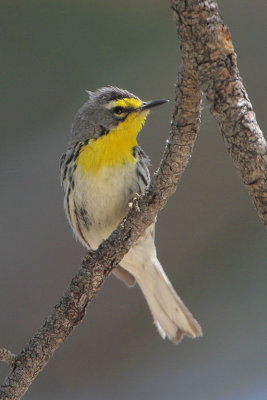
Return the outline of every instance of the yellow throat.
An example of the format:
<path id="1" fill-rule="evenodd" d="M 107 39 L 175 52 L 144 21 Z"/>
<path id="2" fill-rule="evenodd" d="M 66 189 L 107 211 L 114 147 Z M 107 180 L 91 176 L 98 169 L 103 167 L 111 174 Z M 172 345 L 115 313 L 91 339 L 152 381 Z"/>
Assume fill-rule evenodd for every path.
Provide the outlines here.
<path id="1" fill-rule="evenodd" d="M 98 173 L 102 167 L 107 167 L 112 168 L 125 164 L 136 164 L 136 159 L 133 155 L 133 147 L 137 145 L 137 135 L 140 131 L 144 123 L 149 111 L 147 110 L 142 112 L 138 111 L 129 114 L 124 121 L 119 122 L 117 126 L 109 131 L 108 133 L 96 139 L 91 139 L 87 144 L 83 146 L 76 161 L 79 168 L 81 168 L 84 173 Z M 140 100 L 126 98 L 115 101 L 114 102 L 113 106 L 131 107 L 138 108 L 143 104 Z"/>

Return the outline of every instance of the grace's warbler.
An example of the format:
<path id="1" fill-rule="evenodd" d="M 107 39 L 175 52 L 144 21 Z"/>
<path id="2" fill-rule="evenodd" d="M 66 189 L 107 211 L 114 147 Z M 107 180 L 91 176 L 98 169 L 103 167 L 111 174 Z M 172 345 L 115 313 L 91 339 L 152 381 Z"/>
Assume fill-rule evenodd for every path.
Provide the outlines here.
<path id="1" fill-rule="evenodd" d="M 141 129 L 149 112 L 153 108 L 166 102 L 166 100 L 159 100 L 144 102 L 130 92 L 114 87 L 105 87 L 89 93 L 89 99 L 76 114 L 72 127 L 70 146 L 61 158 L 61 179 L 65 194 L 65 208 L 70 225 L 81 243 L 89 249 L 97 249 L 101 242 L 111 234 L 126 215 L 129 209 L 129 203 L 136 193 L 142 194 L 151 181 L 148 169 L 149 159 L 145 153 L 137 143 L 137 135 Z M 145 297 L 159 332 L 164 339 L 167 335 L 169 339 L 176 343 L 180 341 L 184 334 L 190 337 L 196 337 L 201 335 L 201 328 L 174 290 L 157 258 L 154 240 L 154 223 L 145 231 L 113 272 L 130 287 L 137 281 Z"/>

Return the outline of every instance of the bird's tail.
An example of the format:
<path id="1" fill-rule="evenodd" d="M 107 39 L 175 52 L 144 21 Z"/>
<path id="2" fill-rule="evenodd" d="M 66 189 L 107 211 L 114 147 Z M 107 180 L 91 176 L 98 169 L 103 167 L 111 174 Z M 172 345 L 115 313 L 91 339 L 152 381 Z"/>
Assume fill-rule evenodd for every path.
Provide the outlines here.
<path id="1" fill-rule="evenodd" d="M 152 224 L 138 240 L 123 259 L 120 264 L 123 268 L 135 278 L 141 289 L 145 297 L 159 332 L 164 339 L 166 336 L 175 343 L 178 343 L 184 335 L 194 338 L 202 335 L 202 331 L 200 326 L 175 291 L 165 273 L 156 255 L 156 250 L 154 240 L 154 225 Z"/>
<path id="2" fill-rule="evenodd" d="M 145 256 L 142 243 L 130 250 L 126 257 L 121 262 L 122 267 L 128 271 L 135 278 L 141 289 L 145 297 L 153 317 L 156 326 L 160 334 L 163 338 L 167 337 L 175 343 L 178 343 L 184 335 L 194 338 L 202 335 L 202 331 L 200 326 L 175 291 L 165 273 L 156 255 L 154 244 L 148 237 L 148 241 L 151 241 L 151 245 L 146 247 L 151 249 Z"/>
<path id="3" fill-rule="evenodd" d="M 165 273 L 158 259 L 155 257 L 145 262 L 141 276 L 135 277 L 146 299 L 153 317 L 156 326 L 161 336 L 165 338 L 166 336 L 175 343 L 178 343 L 184 335 L 194 338 L 202 335 L 202 331 L 200 326 L 175 291 Z"/>

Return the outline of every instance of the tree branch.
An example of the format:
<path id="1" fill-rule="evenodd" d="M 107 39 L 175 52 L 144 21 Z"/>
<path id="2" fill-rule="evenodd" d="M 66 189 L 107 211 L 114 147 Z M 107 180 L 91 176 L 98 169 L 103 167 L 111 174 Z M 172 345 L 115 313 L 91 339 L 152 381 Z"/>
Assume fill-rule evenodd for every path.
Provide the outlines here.
<path id="1" fill-rule="evenodd" d="M 263 223 L 267 226 L 267 146 L 262 133 L 257 123 L 255 115 L 237 68 L 237 59 L 233 46 L 229 29 L 224 24 L 219 12 L 217 2 L 213 0 L 171 0 L 171 6 L 175 16 L 178 34 L 180 40 L 184 63 L 187 67 L 193 69 L 210 104 L 210 111 L 218 123 L 227 149 L 240 176 L 249 193 L 252 200 Z"/>
<path id="2" fill-rule="evenodd" d="M 11 366 L 12 368 L 14 365 L 16 355 L 11 352 L 11 351 L 4 348 L 0 348 L 0 361 L 5 362 Z"/>
<path id="3" fill-rule="evenodd" d="M 168 198 L 176 189 L 177 184 L 189 160 L 200 123 L 201 103 L 201 95 L 198 83 L 194 78 L 188 75 L 186 71 L 182 71 L 179 75 L 177 83 L 177 94 L 173 116 L 171 132 L 160 167 L 154 176 L 151 186 L 144 196 L 135 202 L 127 217 L 107 240 L 103 242 L 97 251 L 88 253 L 76 275 L 72 280 L 70 286 L 42 327 L 34 336 L 16 358 L 13 370 L 6 379 L 1 388 L 0 399 L 18 399 L 23 396 L 32 382 L 50 359 L 57 348 L 66 338 L 77 324 L 83 319 L 87 306 L 96 295 L 113 268 L 117 266 L 120 261 L 140 235 L 155 219 L 158 213 L 164 206 Z"/>
<path id="4" fill-rule="evenodd" d="M 149 190 L 135 202 L 127 217 L 106 241 L 102 243 L 97 251 L 88 253 L 68 289 L 44 324 L 15 359 L 13 369 L 1 387 L 0 399 L 18 399 L 23 396 L 32 382 L 50 359 L 57 348 L 84 317 L 87 306 L 93 299 L 108 276 L 144 230 L 153 222 L 157 214 L 164 206 L 168 198 L 175 190 L 178 182 L 189 160 L 199 126 L 201 109 L 201 96 L 200 85 L 211 104 L 211 111 L 219 124 L 227 147 L 244 182 L 247 187 L 262 220 L 266 224 L 267 191 L 265 174 L 266 168 L 266 146 L 240 78 L 236 64 L 236 58 L 228 31 L 219 15 L 216 2 L 211 0 L 171 0 L 171 4 L 176 20 L 183 58 L 183 70 L 178 76 L 176 97 L 170 135 L 161 164 L 153 179 Z"/>

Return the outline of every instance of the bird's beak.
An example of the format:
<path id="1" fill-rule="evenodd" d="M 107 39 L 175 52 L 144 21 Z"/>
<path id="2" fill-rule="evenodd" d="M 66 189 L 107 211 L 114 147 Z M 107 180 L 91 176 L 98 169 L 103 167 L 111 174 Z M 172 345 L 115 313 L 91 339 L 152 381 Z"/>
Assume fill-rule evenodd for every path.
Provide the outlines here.
<path id="1" fill-rule="evenodd" d="M 150 110 L 150 109 L 165 103 L 169 102 L 169 100 L 159 99 L 160 100 L 156 100 L 145 102 L 143 102 L 140 108 L 140 111 L 143 111 Z"/>

